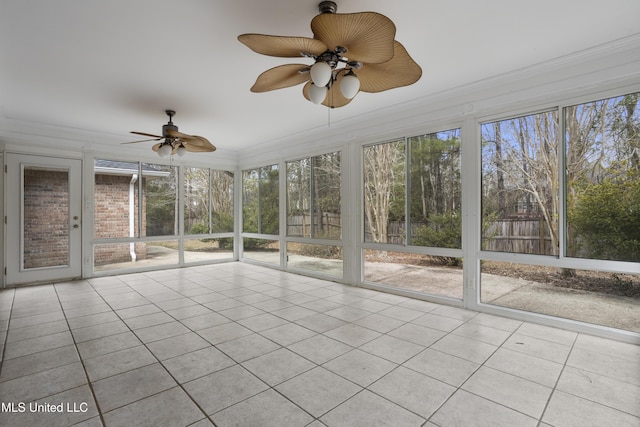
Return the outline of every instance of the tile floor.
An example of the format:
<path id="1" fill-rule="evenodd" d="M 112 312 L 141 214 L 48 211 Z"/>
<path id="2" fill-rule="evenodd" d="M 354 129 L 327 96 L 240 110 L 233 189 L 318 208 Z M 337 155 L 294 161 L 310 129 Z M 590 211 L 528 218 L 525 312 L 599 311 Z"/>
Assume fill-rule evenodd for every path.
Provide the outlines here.
<path id="1" fill-rule="evenodd" d="M 0 325 L 3 360 L 0 373 L 1 426 L 138 426 L 350 426 L 640 426 L 640 346 L 632 345 L 291 274 L 242 263 L 230 263 L 4 290 L 0 292 Z"/>

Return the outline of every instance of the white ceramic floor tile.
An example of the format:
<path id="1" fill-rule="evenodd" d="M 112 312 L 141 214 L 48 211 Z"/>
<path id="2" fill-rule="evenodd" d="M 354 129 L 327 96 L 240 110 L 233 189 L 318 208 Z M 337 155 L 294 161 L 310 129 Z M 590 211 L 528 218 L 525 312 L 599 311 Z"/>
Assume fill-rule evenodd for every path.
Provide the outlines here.
<path id="1" fill-rule="evenodd" d="M 640 418 L 640 387 L 634 385 L 630 383 L 600 375 L 587 371 L 567 366 L 564 370 L 557 385 L 557 389 L 634 415 Z"/>
<path id="2" fill-rule="evenodd" d="M 427 375 L 440 380 L 446 383 L 457 387 L 461 385 L 480 367 L 480 364 L 476 363 L 438 351 L 431 349 L 426 349 L 411 359 L 404 363 L 404 366 L 413 370 Z"/>
<path id="3" fill-rule="evenodd" d="M 329 411 L 361 390 L 361 387 L 321 367 L 317 367 L 291 379 L 275 387 L 277 391 L 281 393 L 296 404 L 313 416 L 318 417 Z"/>
<path id="4" fill-rule="evenodd" d="M 138 368 L 158 362 L 151 352 L 144 346 L 140 345 L 93 358 L 84 360 L 85 369 L 91 381 L 95 381 Z"/>
<path id="5" fill-rule="evenodd" d="M 208 347 L 195 351 L 163 361 L 162 363 L 175 379 L 181 384 L 208 375 L 236 364 L 237 363 L 214 347 Z"/>
<path id="6" fill-rule="evenodd" d="M 537 419 L 540 418 L 553 389 L 536 383 L 499 371 L 483 366 L 477 371 L 466 381 L 462 387 L 465 390 L 523 413 Z"/>
<path id="7" fill-rule="evenodd" d="M 106 412 L 174 387 L 178 385 L 161 365 L 156 363 L 126 372 L 100 380 L 93 383 L 94 393 L 102 411 Z"/>
<path id="8" fill-rule="evenodd" d="M 565 363 L 569 354 L 571 347 L 567 345 L 555 343 L 555 342 L 526 335 L 518 333 L 516 333 L 508 338 L 502 347 L 510 350 L 517 351 L 557 363 Z"/>
<path id="9" fill-rule="evenodd" d="M 518 334 L 525 335 L 568 346 L 572 346 L 576 339 L 577 333 L 560 329 L 524 322 L 517 330 Z"/>
<path id="10" fill-rule="evenodd" d="M 274 390 L 268 390 L 213 415 L 212 418 L 216 425 L 223 426 L 266 427 L 301 427 L 306 426 L 314 420 L 310 415 L 286 399 Z"/>
<path id="11" fill-rule="evenodd" d="M 427 347 L 431 345 L 446 335 L 444 332 L 429 328 L 409 323 L 399 327 L 389 332 L 389 335 L 420 345 Z"/>
<path id="12" fill-rule="evenodd" d="M 222 343 L 217 345 L 217 348 L 239 363 L 252 359 L 279 349 L 280 345 L 258 334 L 251 334 L 240 338 Z"/>
<path id="13" fill-rule="evenodd" d="M 225 323 L 223 324 L 204 329 L 197 330 L 198 334 L 212 344 L 216 345 L 228 341 L 252 334 L 252 331 L 236 323 Z"/>
<path id="14" fill-rule="evenodd" d="M 157 359 L 161 361 L 204 348 L 209 347 L 210 343 L 195 333 L 191 332 L 185 334 L 179 335 L 150 343 L 147 346 Z"/>
<path id="15" fill-rule="evenodd" d="M 570 427 L 590 425 L 640 426 L 640 346 L 356 287 L 244 263 L 228 263 L 95 278 L 56 284 L 0 290 L 0 353 L 5 355 L 0 369 L 0 394 L 4 402 L 56 399 L 88 402 L 88 412 L 53 419 L 41 414 L 0 414 L 0 424 L 30 427 L 73 424 L 82 427 L 147 424 L 210 427 L 216 425 L 325 427 L 371 425 L 436 427 L 488 425 L 505 426 Z"/>
<path id="16" fill-rule="evenodd" d="M 566 393 L 559 391 L 555 391 L 551 398 L 542 420 L 550 425 L 559 427 L 584 426 L 605 426 L 628 427 L 635 427 L 640 425 L 640 417 L 634 416 L 628 413 L 622 412 L 607 406 Z"/>
<path id="17" fill-rule="evenodd" d="M 5 381 L 40 372 L 79 361 L 79 358 L 75 346 L 69 345 L 16 358 L 5 360 L 0 375 L 0 382 Z"/>
<path id="18" fill-rule="evenodd" d="M 372 330 L 350 323 L 344 325 L 326 332 L 325 335 L 351 346 L 357 347 L 366 343 L 382 335 L 381 334 Z"/>
<path id="19" fill-rule="evenodd" d="M 322 364 L 341 355 L 350 351 L 353 347 L 323 335 L 317 335 L 310 338 L 298 342 L 287 347 L 298 354 L 318 364 Z"/>
<path id="20" fill-rule="evenodd" d="M 374 382 L 398 366 L 397 364 L 357 349 L 355 349 L 328 362 L 323 365 L 323 367 L 363 387 L 367 387 Z"/>
<path id="21" fill-rule="evenodd" d="M 343 404 L 339 406 L 321 418 L 321 421 L 329 426 L 336 427 L 368 427 L 372 426 L 387 427 L 414 427 L 422 426 L 425 420 L 417 415 L 371 392 L 364 390 Z"/>
<path id="22" fill-rule="evenodd" d="M 536 427 L 538 423 L 538 420 L 511 409 L 465 391 L 459 389 L 429 420 L 439 426 L 503 426 Z"/>
<path id="23" fill-rule="evenodd" d="M 206 413 L 210 415 L 226 408 L 268 389 L 267 385 L 240 365 L 235 365 L 205 376 L 184 384 L 184 388 L 191 397 Z"/>
<path id="24" fill-rule="evenodd" d="M 389 335 L 383 335 L 359 347 L 360 349 L 369 353 L 399 364 L 403 363 L 417 354 L 424 350 L 424 347 Z"/>
<path id="25" fill-rule="evenodd" d="M 105 421 L 108 426 L 123 427 L 129 427 L 135 425 L 139 425 L 142 419 L 146 425 L 186 426 L 198 421 L 205 416 L 183 390 L 178 387 L 176 387 L 151 396 L 115 410 L 108 412 L 104 415 Z"/>
<path id="26" fill-rule="evenodd" d="M 564 366 L 561 364 L 542 359 L 523 353 L 513 351 L 508 349 L 500 348 L 486 361 L 485 366 L 529 380 L 549 387 L 554 387 Z"/>
<path id="27" fill-rule="evenodd" d="M 261 335 L 283 346 L 287 346 L 299 341 L 309 338 L 317 334 L 316 332 L 293 323 L 288 323 L 260 332 Z"/>
<path id="28" fill-rule="evenodd" d="M 429 418 L 456 390 L 456 388 L 442 382 L 403 367 L 399 367 L 383 377 L 370 386 L 369 390 L 425 418 Z"/>
<path id="29" fill-rule="evenodd" d="M 252 359 L 242 363 L 243 366 L 270 386 L 274 386 L 311 369 L 317 366 L 317 365 L 285 348 L 280 349 Z"/>
<path id="30" fill-rule="evenodd" d="M 640 357 L 634 360 L 613 356 L 599 352 L 592 351 L 579 348 L 574 348 L 571 353 L 567 362 L 567 366 L 571 366 L 580 369 L 596 373 L 608 377 L 631 383 L 640 387 Z"/>

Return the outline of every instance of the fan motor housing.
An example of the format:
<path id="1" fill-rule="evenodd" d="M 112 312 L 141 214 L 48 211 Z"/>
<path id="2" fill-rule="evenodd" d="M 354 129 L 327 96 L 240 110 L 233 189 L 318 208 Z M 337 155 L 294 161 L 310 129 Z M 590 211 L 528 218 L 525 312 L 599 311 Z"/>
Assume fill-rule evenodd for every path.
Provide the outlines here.
<path id="1" fill-rule="evenodd" d="M 168 132 L 169 130 L 177 132 L 178 131 L 178 127 L 174 125 L 171 123 L 172 124 L 167 124 L 163 125 L 163 136 L 168 136 Z"/>
<path id="2" fill-rule="evenodd" d="M 331 1 L 323 1 L 319 4 L 318 8 L 320 13 L 329 13 L 333 14 L 337 12 L 337 5 L 335 2 Z"/>

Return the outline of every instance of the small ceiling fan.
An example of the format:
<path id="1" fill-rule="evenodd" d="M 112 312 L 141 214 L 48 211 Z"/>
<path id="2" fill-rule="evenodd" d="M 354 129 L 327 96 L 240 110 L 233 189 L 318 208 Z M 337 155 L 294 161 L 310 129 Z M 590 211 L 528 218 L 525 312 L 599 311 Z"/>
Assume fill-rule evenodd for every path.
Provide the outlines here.
<path id="1" fill-rule="evenodd" d="M 158 153 L 162 158 L 174 154 L 182 157 L 188 152 L 213 152 L 217 148 L 211 144 L 206 138 L 199 136 L 185 134 L 178 131 L 178 127 L 171 121 L 176 112 L 172 110 L 164 110 L 169 117 L 169 122 L 162 127 L 162 136 L 142 132 L 132 131 L 132 134 L 151 137 L 151 139 L 140 140 L 122 143 L 125 144 L 130 144 L 151 141 L 163 141 L 154 145 L 152 149 Z"/>
<path id="2" fill-rule="evenodd" d="M 319 5 L 320 14 L 314 17 L 310 23 L 314 38 L 278 36 L 258 34 L 241 34 L 237 39 L 257 53 L 278 57 L 308 57 L 314 59 L 315 64 L 288 64 L 272 68 L 262 73 L 251 88 L 251 92 L 264 92 L 294 86 L 305 82 L 302 95 L 310 101 L 333 108 L 346 106 L 359 91 L 374 93 L 412 84 L 419 80 L 422 74 L 421 68 L 410 56 L 402 44 L 394 40 L 396 28 L 393 22 L 385 16 L 375 12 L 338 14 L 336 2 L 323 0 Z"/>

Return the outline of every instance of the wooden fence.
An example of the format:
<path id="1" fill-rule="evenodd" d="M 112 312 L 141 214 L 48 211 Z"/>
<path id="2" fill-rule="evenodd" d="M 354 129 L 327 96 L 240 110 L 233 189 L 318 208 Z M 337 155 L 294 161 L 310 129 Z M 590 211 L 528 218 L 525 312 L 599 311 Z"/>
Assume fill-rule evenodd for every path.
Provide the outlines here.
<path id="1" fill-rule="evenodd" d="M 483 249 L 490 251 L 495 251 L 516 253 L 539 254 L 553 254 L 552 242 L 546 222 L 543 218 L 538 218 L 534 219 L 501 219 L 496 221 L 488 227 L 485 233 L 486 238 L 483 241 Z"/>
<path id="2" fill-rule="evenodd" d="M 483 241 L 483 249 L 489 251 L 535 254 L 554 254 L 551 238 L 544 218 L 525 219 L 517 218 L 515 219 L 503 219 L 497 220 L 486 229 Z M 321 215 L 321 221 L 319 225 L 318 216 L 313 217 L 317 236 L 319 229 L 322 236 L 340 236 L 341 228 L 341 218 L 340 214 L 325 212 Z M 289 216 L 287 220 L 287 236 L 309 237 L 311 233 L 311 215 L 307 214 Z M 401 245 L 406 244 L 406 237 L 407 225 L 406 221 L 393 221 L 388 223 L 387 230 L 387 243 Z M 419 228 L 424 226 L 424 222 L 411 222 L 411 235 L 416 235 Z M 365 220 L 365 241 L 369 242 L 374 241 Z"/>
<path id="3" fill-rule="evenodd" d="M 324 212 L 320 215 L 315 214 L 311 215 L 305 213 L 293 216 L 288 216 L 287 221 L 287 236 L 308 237 L 311 235 L 312 221 L 313 216 L 313 225 L 315 228 L 317 237 L 322 237 L 335 238 L 341 236 L 341 214 L 337 213 Z"/>

